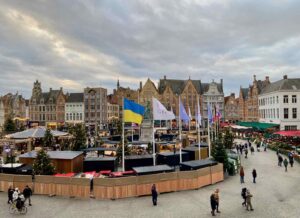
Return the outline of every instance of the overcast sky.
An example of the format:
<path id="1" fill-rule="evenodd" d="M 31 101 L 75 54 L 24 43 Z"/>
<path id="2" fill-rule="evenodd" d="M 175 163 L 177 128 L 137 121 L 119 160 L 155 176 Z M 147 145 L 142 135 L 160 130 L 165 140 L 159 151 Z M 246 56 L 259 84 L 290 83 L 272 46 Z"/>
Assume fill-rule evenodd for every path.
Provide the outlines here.
<path id="1" fill-rule="evenodd" d="M 165 75 L 169 78 L 180 79 L 200 79 L 204 82 L 223 79 L 225 94 L 232 92 L 238 93 L 240 85 L 247 88 L 255 73 L 258 79 L 264 79 L 267 74 L 272 82 L 281 78 L 285 73 L 290 77 L 299 77 L 300 51 L 300 1 L 256 1 L 204 0 L 200 1 L 190 0 L 93 0 L 32 0 L 28 1 L 0 0 L 0 94 L 18 91 L 26 97 L 30 96 L 34 80 L 41 80 L 44 92 L 49 89 L 62 87 L 69 92 L 81 91 L 86 86 L 104 86 L 111 92 L 119 78 L 122 86 L 137 88 L 140 80 L 145 82 L 148 77 L 156 82 Z"/>

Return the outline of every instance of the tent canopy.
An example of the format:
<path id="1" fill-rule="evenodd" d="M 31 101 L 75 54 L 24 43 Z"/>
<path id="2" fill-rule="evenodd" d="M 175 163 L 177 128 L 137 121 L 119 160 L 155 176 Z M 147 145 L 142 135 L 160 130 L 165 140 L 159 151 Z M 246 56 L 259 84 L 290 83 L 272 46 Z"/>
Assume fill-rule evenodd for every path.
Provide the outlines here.
<path id="1" fill-rule="evenodd" d="M 280 125 L 278 124 L 268 123 L 252 122 L 238 122 L 238 125 L 247 127 L 251 127 L 258 130 L 265 130 L 269 128 L 277 127 Z"/>
<path id="2" fill-rule="evenodd" d="M 43 138 L 45 134 L 46 130 L 46 127 L 39 126 L 35 128 L 33 128 L 19 132 L 13 134 L 7 135 L 6 134 L 6 138 L 14 139 L 18 139 L 35 138 Z M 68 135 L 70 133 L 64 132 L 59 131 L 51 130 L 51 134 L 55 137 L 64 136 Z"/>
<path id="3" fill-rule="evenodd" d="M 274 134 L 284 136 L 299 137 L 300 137 L 300 130 L 294 130 L 290 131 L 279 131 L 274 133 Z"/>

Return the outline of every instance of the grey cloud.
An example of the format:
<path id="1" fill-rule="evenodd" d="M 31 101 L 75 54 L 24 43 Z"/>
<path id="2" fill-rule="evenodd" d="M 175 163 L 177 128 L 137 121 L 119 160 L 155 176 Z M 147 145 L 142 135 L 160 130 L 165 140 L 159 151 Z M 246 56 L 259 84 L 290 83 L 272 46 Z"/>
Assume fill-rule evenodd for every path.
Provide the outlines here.
<path id="1" fill-rule="evenodd" d="M 145 1 L 139 0 L 133 1 L 89 1 L 81 0 L 69 2 L 70 1 L 22 1 L 18 0 L 7 1 L 1 1 L 0 11 L 14 10 L 30 17 L 38 22 L 38 28 L 51 34 L 63 42 L 65 51 L 61 54 L 53 48 L 53 41 L 44 37 L 37 36 L 10 20 L 4 14 L 0 15 L 0 62 L 1 66 L 0 93 L 15 88 L 14 84 L 19 84 L 19 89 L 29 96 L 33 80 L 39 78 L 46 88 L 58 86 L 67 83 L 59 80 L 73 81 L 78 85 L 86 86 L 99 85 L 105 86 L 111 90 L 115 87 L 115 81 L 119 78 L 125 86 L 138 87 L 138 81 L 149 77 L 156 81 L 164 75 L 171 78 L 180 78 L 184 79 L 190 77 L 206 81 L 224 79 L 226 93 L 233 91 L 237 93 L 240 85 L 247 87 L 252 80 L 252 75 L 256 74 L 259 78 L 263 78 L 268 74 L 272 80 L 280 79 L 284 73 L 295 77 L 299 68 L 299 49 L 300 33 L 297 22 L 300 18 L 299 1 L 286 1 L 282 2 L 266 1 L 258 3 L 254 1 L 209 1 L 194 1 L 190 0 L 182 1 L 163 1 L 159 0 Z M 13 71 L 17 79 L 27 82 L 15 81 L 10 76 Z M 75 90 L 79 87 L 64 87 L 69 90 Z"/>

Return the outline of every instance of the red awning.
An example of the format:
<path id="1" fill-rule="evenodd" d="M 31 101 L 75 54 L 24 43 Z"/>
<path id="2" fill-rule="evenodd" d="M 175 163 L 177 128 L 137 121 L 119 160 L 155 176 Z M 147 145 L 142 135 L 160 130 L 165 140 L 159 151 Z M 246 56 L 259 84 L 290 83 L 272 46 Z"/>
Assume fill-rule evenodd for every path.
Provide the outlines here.
<path id="1" fill-rule="evenodd" d="M 300 137 L 300 130 L 293 130 L 289 131 L 280 131 L 273 133 L 275 134 L 283 136 L 298 137 Z"/>

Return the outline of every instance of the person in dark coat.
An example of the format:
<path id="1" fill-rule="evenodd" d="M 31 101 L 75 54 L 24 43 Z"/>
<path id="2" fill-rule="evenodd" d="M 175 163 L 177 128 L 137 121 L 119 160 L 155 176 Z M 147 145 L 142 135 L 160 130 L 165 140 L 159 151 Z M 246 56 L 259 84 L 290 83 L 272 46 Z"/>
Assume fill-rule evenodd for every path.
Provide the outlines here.
<path id="1" fill-rule="evenodd" d="M 219 194 L 219 189 L 216 189 L 215 191 L 215 195 L 216 209 L 217 213 L 221 213 L 219 210 L 219 199 L 220 201 Z"/>
<path id="2" fill-rule="evenodd" d="M 243 188 L 241 194 L 242 197 L 244 201 L 242 204 L 242 206 L 246 206 L 246 196 L 247 188 Z"/>
<path id="3" fill-rule="evenodd" d="M 211 212 L 212 216 L 215 216 L 216 205 L 217 205 L 215 197 L 215 193 L 212 193 L 210 197 L 211 208 Z"/>
<path id="4" fill-rule="evenodd" d="M 27 184 L 23 191 L 24 199 L 25 197 L 25 201 L 24 204 L 28 199 L 29 203 L 29 206 L 32 206 L 31 201 L 32 190 L 31 189 Z"/>
<path id="5" fill-rule="evenodd" d="M 289 162 L 291 166 L 292 168 L 294 163 L 294 158 L 292 154 L 289 158 Z"/>
<path id="6" fill-rule="evenodd" d="M 248 150 L 248 149 L 245 149 L 245 157 L 247 160 Z"/>
<path id="7" fill-rule="evenodd" d="M 278 158 L 278 166 L 282 167 L 280 166 L 282 166 L 283 159 L 281 155 L 279 153 Z"/>
<path id="8" fill-rule="evenodd" d="M 288 162 L 286 158 L 285 158 L 283 162 L 285 167 L 285 172 L 287 172 L 287 170 Z"/>
<path id="9" fill-rule="evenodd" d="M 252 173 L 253 179 L 253 183 L 256 183 L 256 179 L 257 175 L 256 169 L 253 169 Z"/>
<path id="10" fill-rule="evenodd" d="M 252 145 L 250 148 L 251 154 L 255 153 L 254 152 L 254 147 Z"/>
<path id="11" fill-rule="evenodd" d="M 242 165 L 240 168 L 240 182 L 243 183 L 244 183 L 244 170 Z"/>
<path id="12" fill-rule="evenodd" d="M 10 187 L 9 185 L 8 194 L 8 202 L 7 203 L 9 204 L 13 202 L 13 196 L 14 190 L 11 185 Z"/>
<path id="13" fill-rule="evenodd" d="M 157 191 L 156 186 L 157 185 L 153 184 L 151 189 L 152 197 L 152 201 L 154 206 L 158 205 L 157 204 L 157 198 L 158 194 Z"/>

